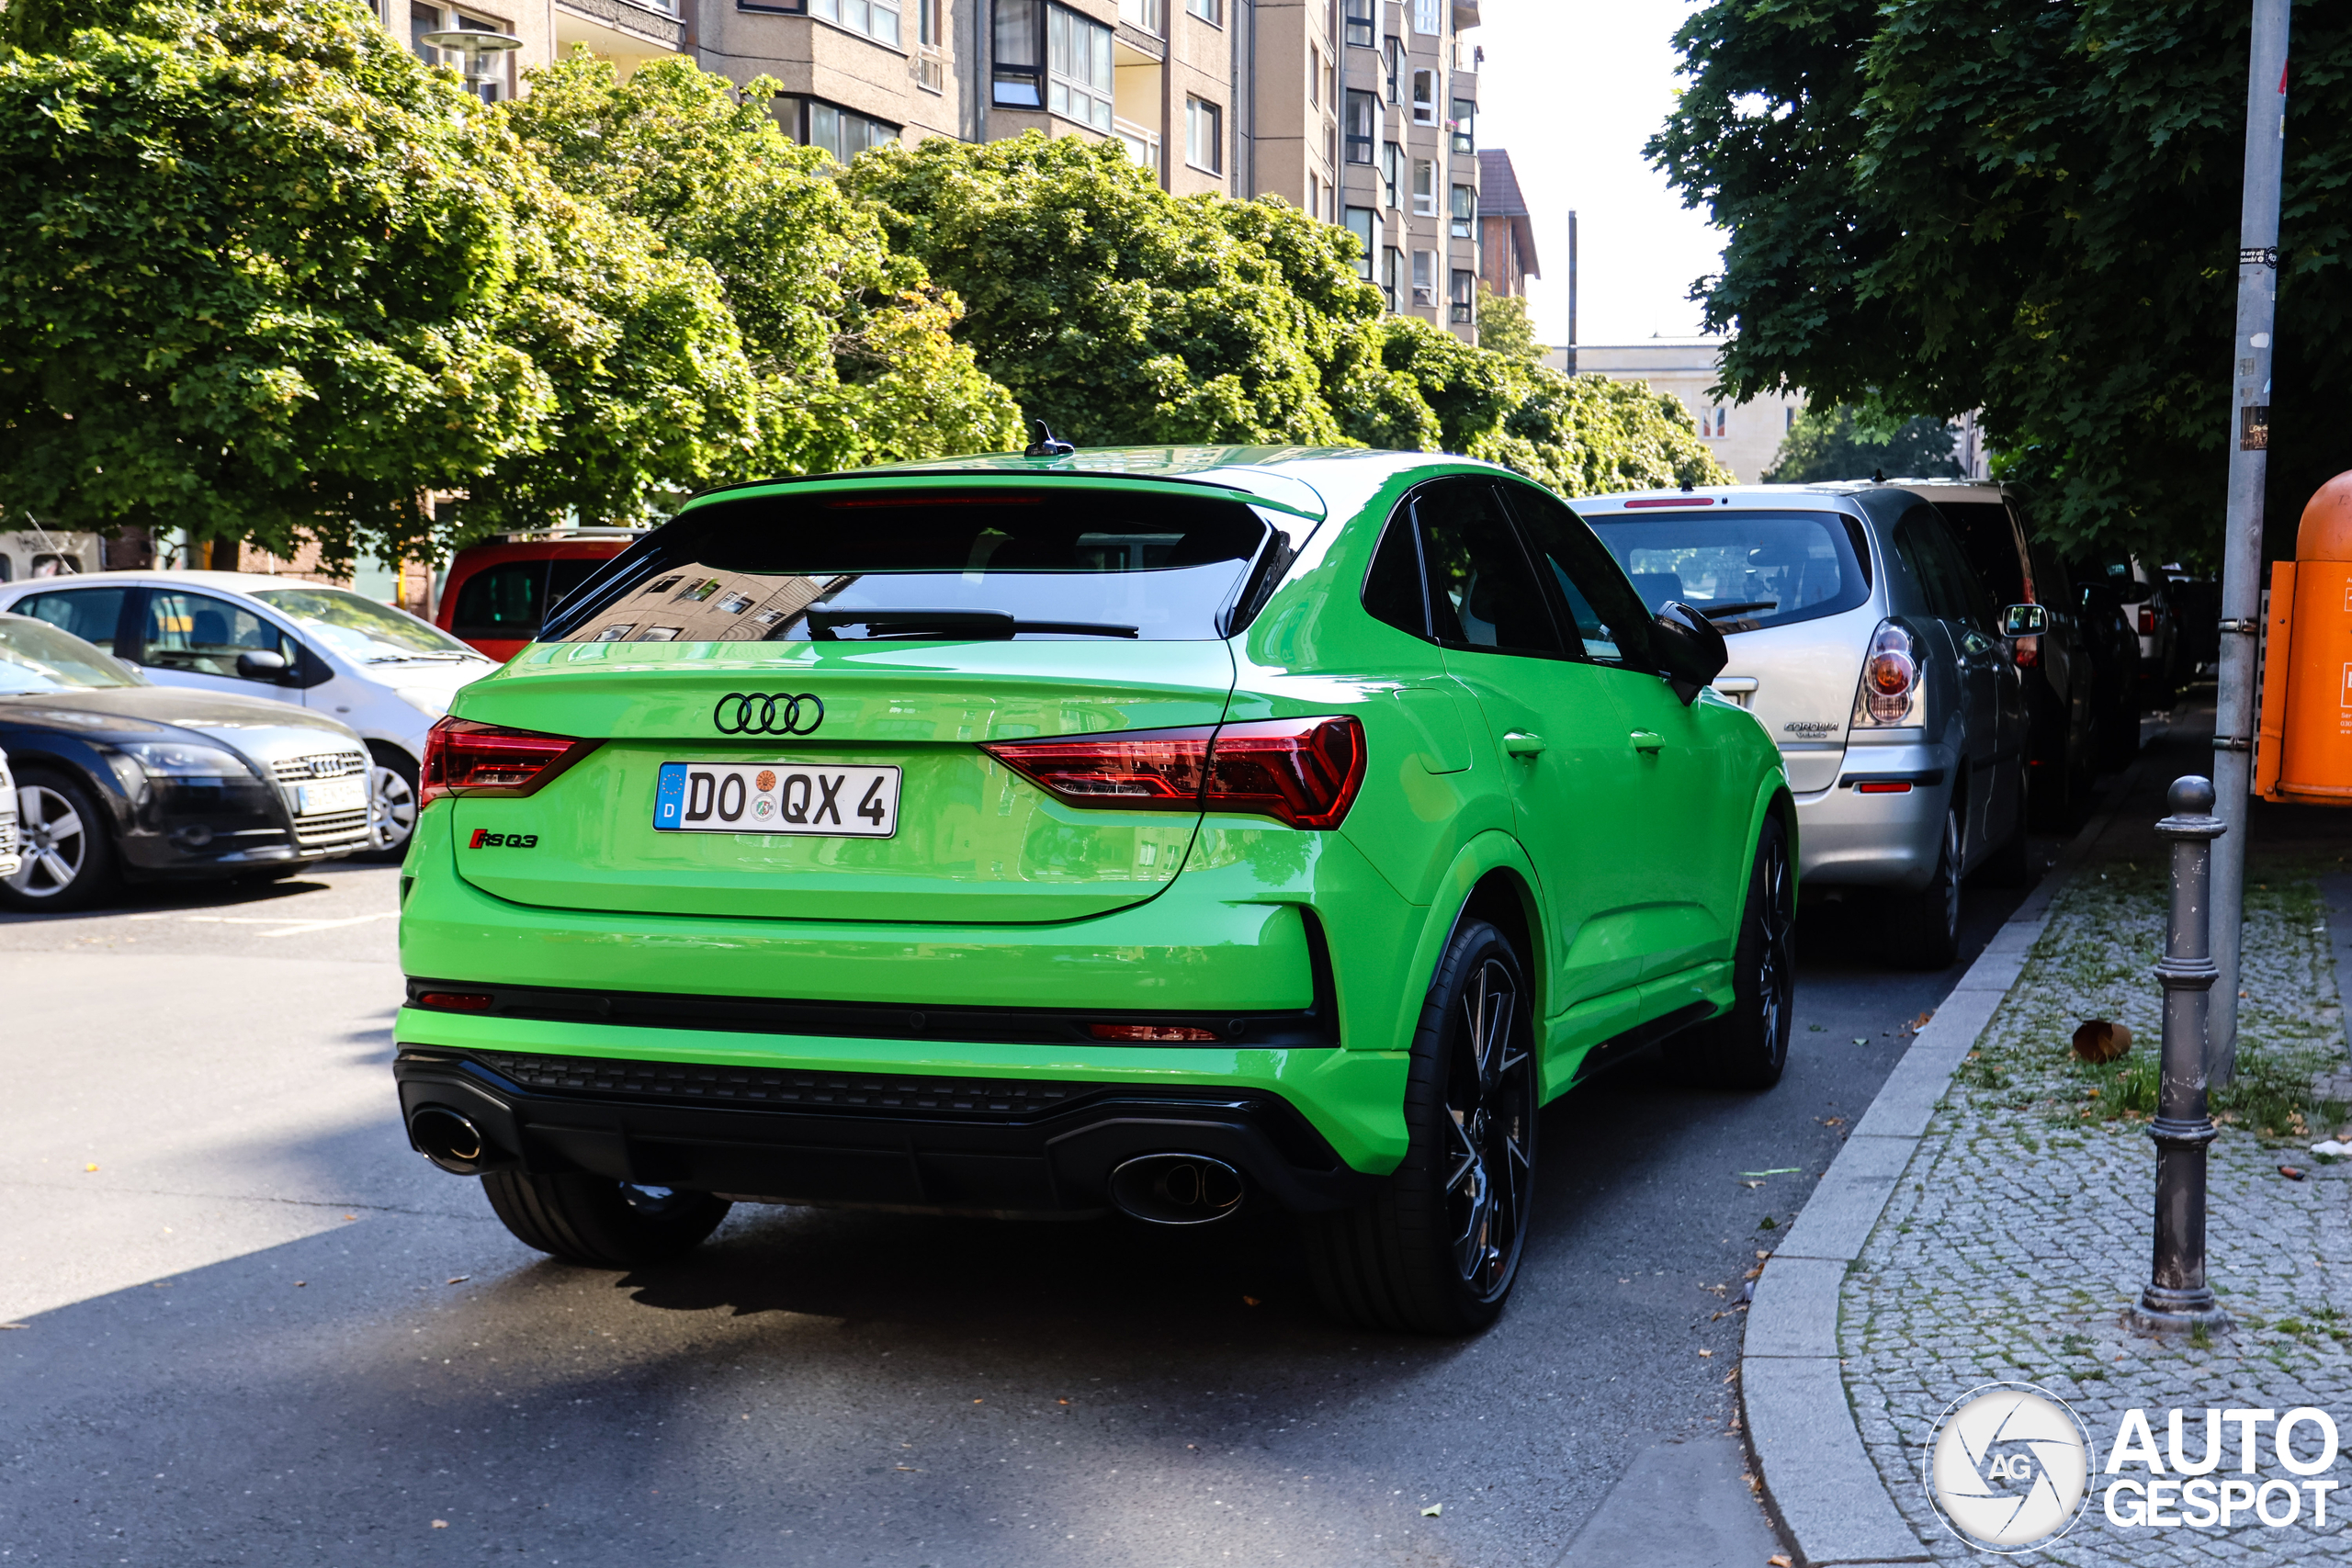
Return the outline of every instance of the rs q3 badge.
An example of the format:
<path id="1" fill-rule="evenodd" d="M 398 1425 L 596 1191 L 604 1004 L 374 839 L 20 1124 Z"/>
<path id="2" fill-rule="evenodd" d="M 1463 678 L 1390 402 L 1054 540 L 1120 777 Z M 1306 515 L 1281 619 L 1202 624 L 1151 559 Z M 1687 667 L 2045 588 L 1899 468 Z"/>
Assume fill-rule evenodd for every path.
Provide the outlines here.
<path id="1" fill-rule="evenodd" d="M 469 837 L 467 847 L 470 849 L 493 848 L 535 849 L 538 842 L 538 835 L 521 833 L 500 833 L 476 829 Z"/>
<path id="2" fill-rule="evenodd" d="M 825 713 L 823 702 L 814 694 L 786 694 L 729 693 L 718 700 L 712 715 L 715 728 L 723 735 L 807 735 L 814 732 L 821 724 Z"/>

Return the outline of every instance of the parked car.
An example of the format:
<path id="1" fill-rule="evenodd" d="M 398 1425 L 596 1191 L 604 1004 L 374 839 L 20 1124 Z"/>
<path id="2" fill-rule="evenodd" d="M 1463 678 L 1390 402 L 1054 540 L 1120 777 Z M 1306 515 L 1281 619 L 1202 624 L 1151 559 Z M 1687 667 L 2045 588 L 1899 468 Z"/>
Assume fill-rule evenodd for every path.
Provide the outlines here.
<path id="1" fill-rule="evenodd" d="M 15 784 L 8 769 L 6 752 L 0 751 L 0 882 L 15 876 L 20 868 L 18 818 Z"/>
<path id="2" fill-rule="evenodd" d="M 2111 771 L 2126 766 L 2138 752 L 2140 741 L 2139 645 L 2133 616 L 2101 573 L 2077 570 L 2073 576 L 2095 674 L 2098 767 Z"/>
<path id="3" fill-rule="evenodd" d="M 2217 675 L 2220 651 L 2221 583 L 2216 580 L 2188 576 L 2177 566 L 2164 568 L 2167 598 L 2177 624 L 2177 671 L 2181 682 Z"/>
<path id="4" fill-rule="evenodd" d="M 1997 604 L 2041 604 L 2047 609 L 2045 632 L 2014 639 L 2010 646 L 2029 705 L 2027 774 L 2030 815 L 2040 827 L 2066 829 L 2087 801 L 2097 764 L 2096 673 L 2065 564 L 2054 550 L 2035 540 L 2023 499 L 2013 486 L 1965 480 L 1897 479 L 1889 482 L 1931 502 L 1950 526 L 1965 559 Z"/>
<path id="5" fill-rule="evenodd" d="M 1835 483 L 1806 486 L 1746 486 L 1587 498 L 1574 502 L 1651 606 L 1684 602 L 1726 633 L 1729 660 L 1714 685 L 1750 708 L 1777 742 L 1795 802 L 1802 881 L 1810 888 L 1863 888 L 1884 899 L 1887 954 L 1899 964 L 1947 967 L 1957 954 L 1962 879 L 1981 869 L 1996 881 L 2018 881 L 2027 874 L 2024 750 L 2029 717 L 2019 673 L 2001 632 L 2000 615 L 1936 507 L 1904 488 Z"/>
<path id="6" fill-rule="evenodd" d="M 93 645 L 40 619 L 0 613 L 0 743 L 13 770 L 19 863 L 0 881 L 0 905 L 22 910 L 66 910 L 102 901 L 123 881 L 278 876 L 368 847 L 368 756 L 356 733 L 332 718 L 268 701 L 155 685 Z"/>
<path id="7" fill-rule="evenodd" d="M 1125 1213 L 1181 1225 L 1265 1201 L 1303 1215 L 1307 1264 L 1335 1313 L 1399 1330 L 1464 1333 L 1493 1319 L 1517 1275 L 1537 1170 L 1537 1108 L 1607 1062 L 1657 1040 L 1698 1080 L 1756 1089 L 1778 1079 L 1789 1047 L 1796 829 L 1779 753 L 1750 715 L 1707 690 L 1723 642 L 1702 617 L 1671 605 L 1654 619 L 1589 530 L 1550 492 L 1496 467 L 1421 454 L 1167 447 L 912 465 L 712 491 L 628 551 L 434 728 L 399 940 L 408 982 L 395 1072 L 412 1142 L 447 1169 L 481 1176 L 492 1209 L 529 1246 L 583 1264 L 620 1268 L 694 1246 L 737 1201 L 865 1204 L 990 1215 Z"/>
<path id="8" fill-rule="evenodd" d="M 345 590 L 299 580 L 247 573 L 152 570 L 103 572 L 0 587 L 0 610 L 29 615 L 62 628 L 137 667 L 155 685 L 243 697 L 272 699 L 342 721 L 361 735 L 369 757 L 368 829 L 372 852 L 394 860 L 403 852 L 416 818 L 417 782 L 425 733 L 460 686 L 496 667 L 493 661 L 413 615 Z"/>
<path id="9" fill-rule="evenodd" d="M 2137 558 L 2106 557 L 2093 563 L 2098 574 L 2131 612 L 2139 643 L 2138 678 L 2139 700 L 2143 707 L 2168 708 L 2181 681 L 2179 626 L 2165 576 Z"/>
<path id="10" fill-rule="evenodd" d="M 605 564 L 644 536 L 643 531 L 620 528 L 587 527 L 535 534 L 508 535 L 458 550 L 446 572 L 435 624 L 492 659 L 503 662 L 537 637 L 545 615 Z"/>

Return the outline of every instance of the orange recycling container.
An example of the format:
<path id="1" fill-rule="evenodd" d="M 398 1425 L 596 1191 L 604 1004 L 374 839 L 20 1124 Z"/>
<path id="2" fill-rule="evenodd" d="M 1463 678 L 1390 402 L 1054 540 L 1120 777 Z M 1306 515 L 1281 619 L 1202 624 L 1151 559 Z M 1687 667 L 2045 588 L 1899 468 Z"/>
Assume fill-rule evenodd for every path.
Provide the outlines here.
<path id="1" fill-rule="evenodd" d="M 2313 495 L 2300 522 L 2295 561 L 2273 563 L 2255 778 L 2256 791 L 2269 800 L 2352 806 L 2352 471 L 2329 480 Z"/>

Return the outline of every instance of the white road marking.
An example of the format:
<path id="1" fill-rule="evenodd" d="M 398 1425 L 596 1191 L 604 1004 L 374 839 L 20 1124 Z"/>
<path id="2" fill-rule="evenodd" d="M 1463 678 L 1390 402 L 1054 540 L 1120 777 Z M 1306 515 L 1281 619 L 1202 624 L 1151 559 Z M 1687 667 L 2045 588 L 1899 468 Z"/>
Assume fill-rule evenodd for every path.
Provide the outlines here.
<path id="1" fill-rule="evenodd" d="M 354 918 L 328 920 L 314 920 L 280 930 L 261 933 L 266 937 L 278 937 L 342 927 L 346 927 L 388 919 L 398 919 L 398 911 L 383 911 Z"/>

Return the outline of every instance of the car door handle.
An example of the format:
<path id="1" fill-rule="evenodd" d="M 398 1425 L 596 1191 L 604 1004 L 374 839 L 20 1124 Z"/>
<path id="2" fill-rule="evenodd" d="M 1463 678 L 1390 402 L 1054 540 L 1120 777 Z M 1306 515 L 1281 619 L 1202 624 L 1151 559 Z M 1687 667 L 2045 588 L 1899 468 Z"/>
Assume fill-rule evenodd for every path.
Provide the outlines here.
<path id="1" fill-rule="evenodd" d="M 1545 750 L 1546 743 L 1542 737 L 1528 732 L 1510 731 L 1503 738 L 1503 747 L 1508 754 L 1517 757 L 1532 757 Z"/>
<path id="2" fill-rule="evenodd" d="M 1656 755 L 1662 751 L 1664 744 L 1663 737 L 1657 733 L 1645 730 L 1638 730 L 1631 733 L 1630 739 L 1634 750 L 1648 755 Z"/>

